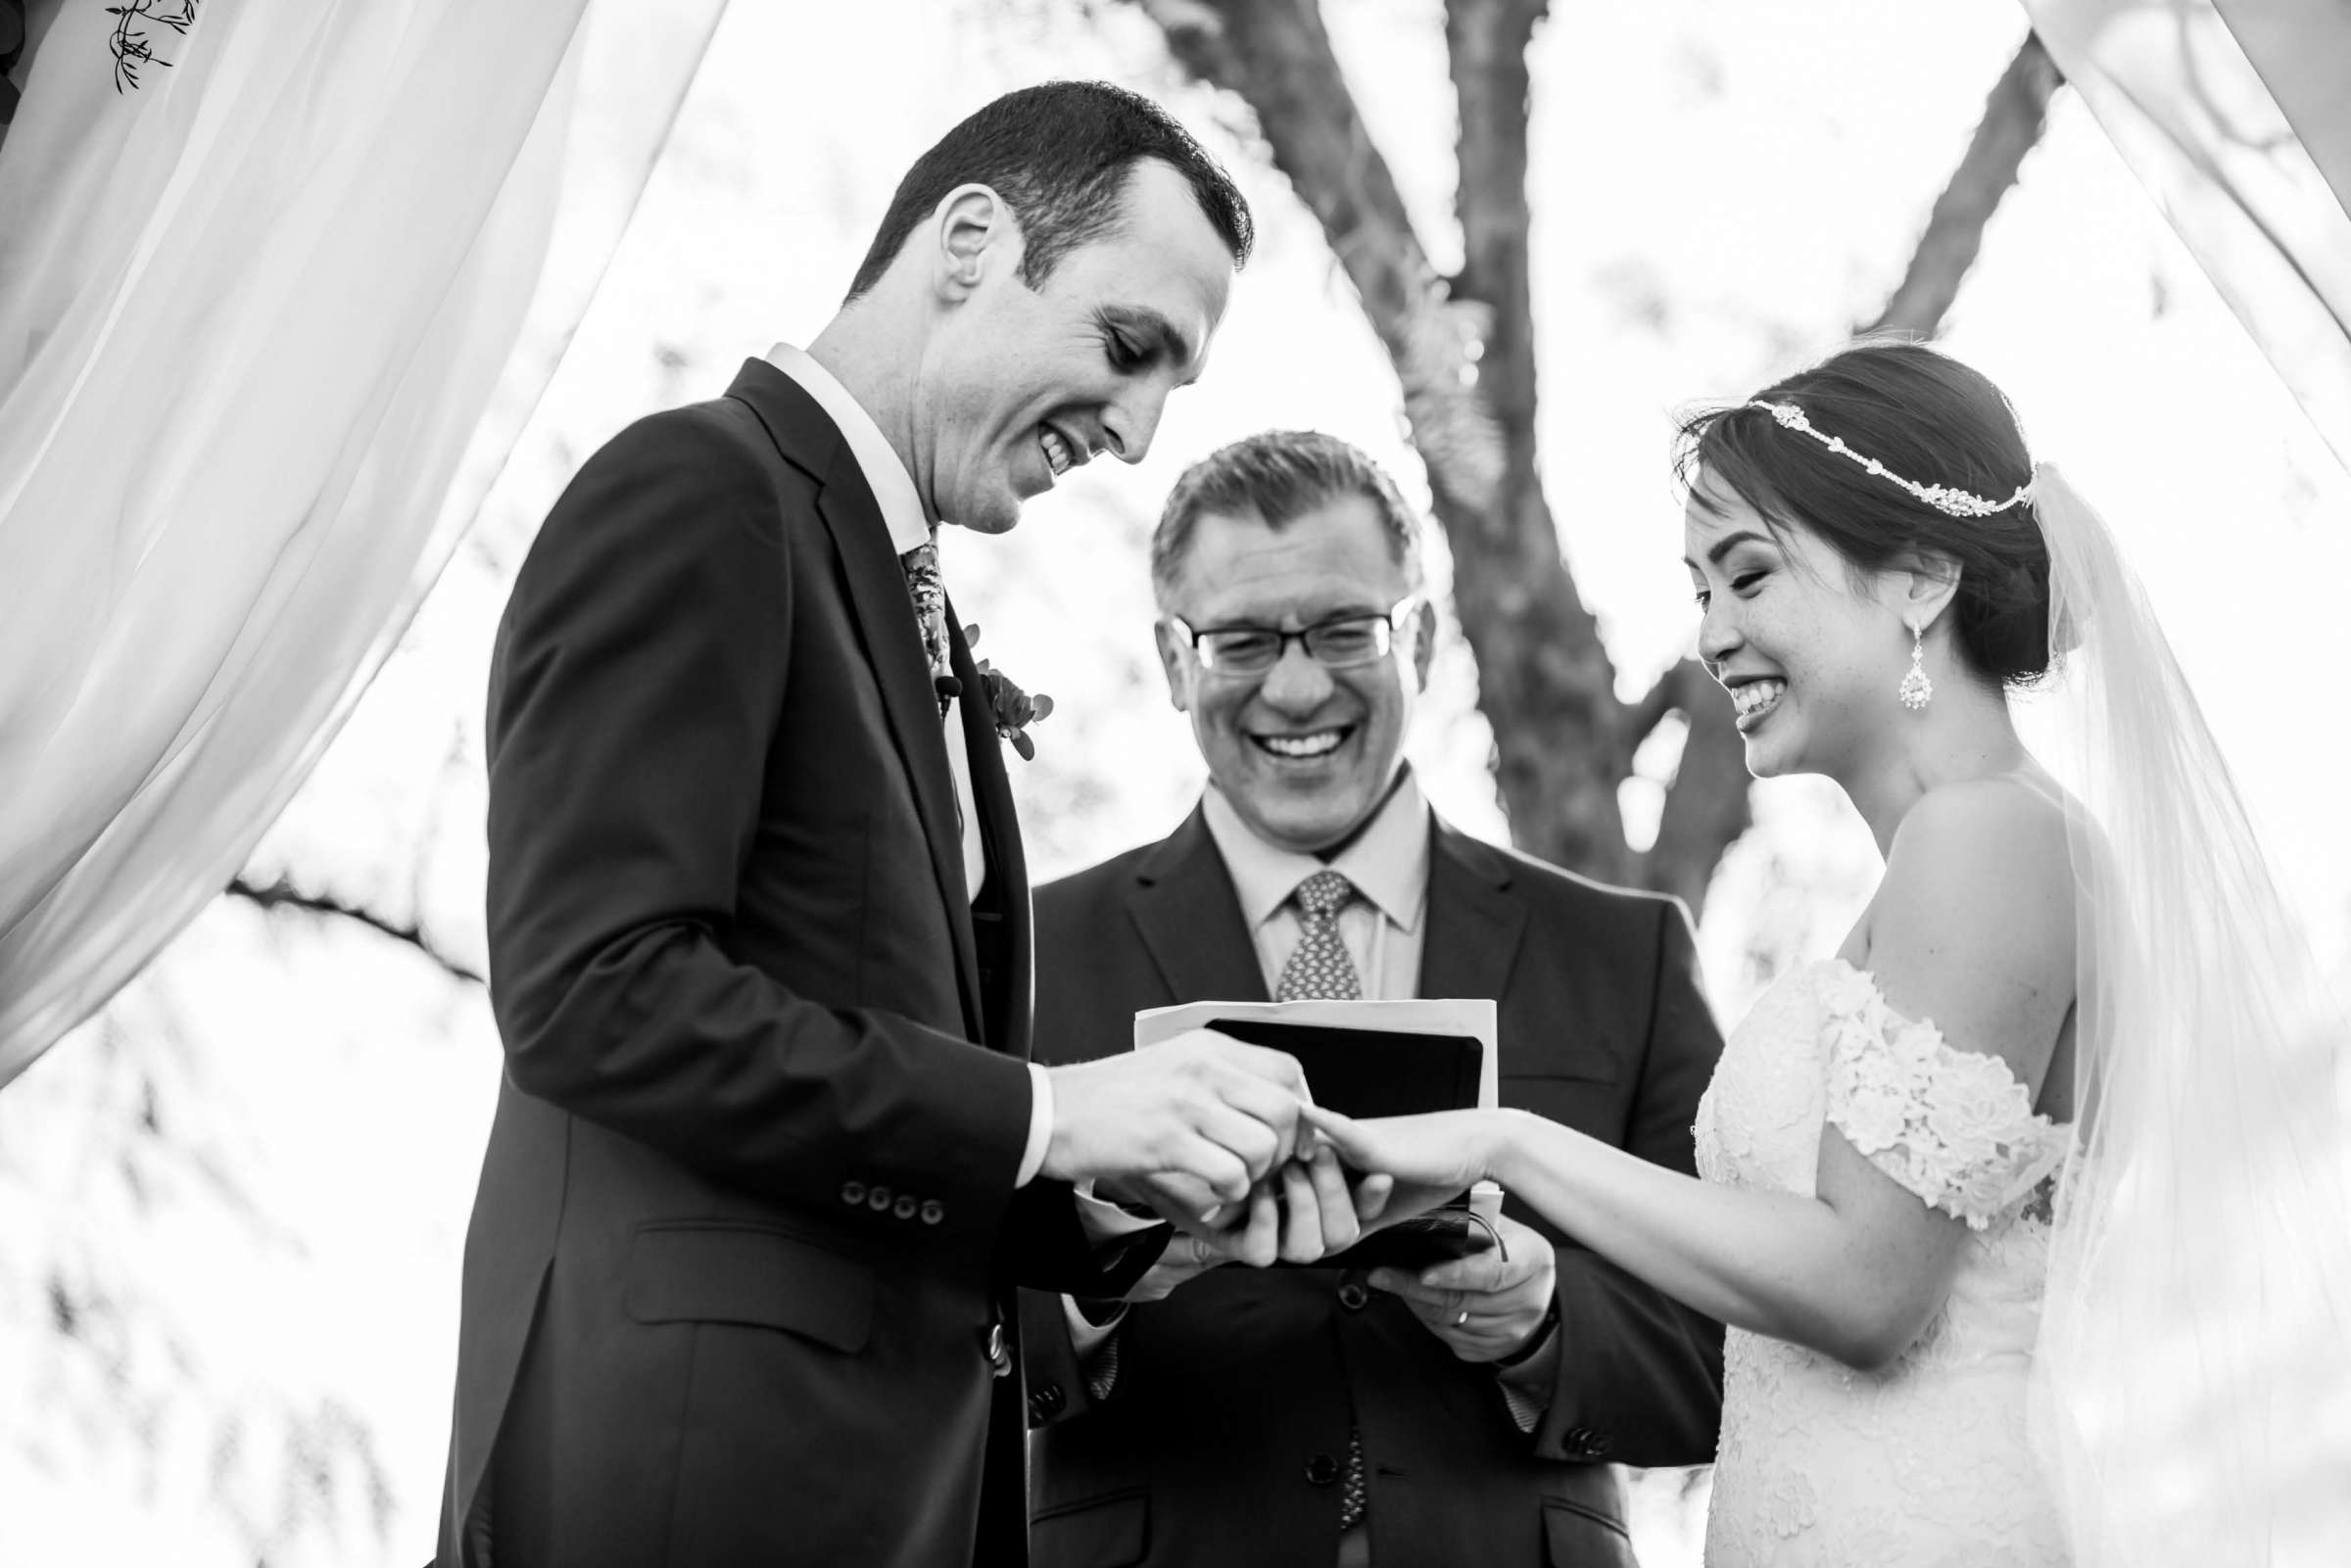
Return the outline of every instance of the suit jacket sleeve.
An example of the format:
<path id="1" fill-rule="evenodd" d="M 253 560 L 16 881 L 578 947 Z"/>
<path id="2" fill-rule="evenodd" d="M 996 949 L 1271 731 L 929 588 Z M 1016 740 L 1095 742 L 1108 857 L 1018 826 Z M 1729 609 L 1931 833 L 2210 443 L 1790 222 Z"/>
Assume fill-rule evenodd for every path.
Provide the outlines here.
<path id="1" fill-rule="evenodd" d="M 1536 1431 L 1537 1451 L 1548 1458 L 1597 1457 L 1645 1467 L 1710 1463 L 1719 1434 L 1723 1328 L 1582 1248 L 1560 1247 L 1558 1263 L 1560 1354 L 1550 1405 Z M 1657 949 L 1648 1036 L 1625 1138 L 1628 1151 L 1669 1168 L 1695 1174 L 1693 1124 L 1697 1108 L 1721 1050 L 1721 1038 L 1700 988 L 1695 947 L 1687 914 L 1678 902 L 1657 901 Z"/>
<path id="2" fill-rule="evenodd" d="M 978 1256 L 992 1247 L 1012 1193 L 1030 1116 L 1031 1084 L 1022 1062 L 879 1008 L 819 1006 L 727 950 L 743 866 L 761 826 L 764 776 L 837 737 L 781 733 L 795 588 L 777 484 L 760 457 L 707 411 L 687 409 L 639 422 L 592 458 L 552 510 L 512 594 L 492 681 L 488 915 L 495 1010 L 516 1086 L 777 1203 L 841 1211 L 838 1194 L 850 1179 L 941 1198 L 944 1220 L 892 1233 Z"/>

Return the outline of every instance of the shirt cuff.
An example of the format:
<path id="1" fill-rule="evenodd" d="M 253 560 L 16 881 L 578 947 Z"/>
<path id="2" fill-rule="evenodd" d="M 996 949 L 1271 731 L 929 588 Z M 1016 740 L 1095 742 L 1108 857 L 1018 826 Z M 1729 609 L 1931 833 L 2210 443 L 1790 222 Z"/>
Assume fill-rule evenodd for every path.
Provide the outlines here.
<path id="1" fill-rule="evenodd" d="M 1077 1185 L 1074 1191 L 1074 1208 L 1088 1244 L 1098 1250 L 1107 1243 L 1162 1226 L 1166 1222 L 1150 1216 L 1133 1214 L 1119 1205 L 1097 1196 L 1090 1180 Z"/>
<path id="2" fill-rule="evenodd" d="M 1528 1347 L 1520 1359 L 1507 1367 L 1496 1367 L 1497 1384 L 1514 1424 L 1521 1433 L 1533 1434 L 1548 1410 L 1555 1389 L 1559 1354 L 1559 1326 L 1556 1320 L 1547 1322 L 1536 1342 Z"/>
<path id="3" fill-rule="evenodd" d="M 1044 1067 L 1032 1062 L 1027 1064 L 1032 1082 L 1032 1109 L 1027 1142 L 1015 1181 L 1016 1189 L 1028 1186 L 1041 1170 L 1054 1127 L 1054 1096 L 1048 1071 Z"/>
<path id="4" fill-rule="evenodd" d="M 1065 1295 L 1062 1299 L 1066 1322 L 1070 1331 L 1074 1349 L 1081 1367 L 1090 1362 L 1106 1341 L 1113 1336 L 1125 1316 L 1125 1304 L 1106 1321 L 1098 1323 L 1091 1320 L 1074 1298 Z"/>

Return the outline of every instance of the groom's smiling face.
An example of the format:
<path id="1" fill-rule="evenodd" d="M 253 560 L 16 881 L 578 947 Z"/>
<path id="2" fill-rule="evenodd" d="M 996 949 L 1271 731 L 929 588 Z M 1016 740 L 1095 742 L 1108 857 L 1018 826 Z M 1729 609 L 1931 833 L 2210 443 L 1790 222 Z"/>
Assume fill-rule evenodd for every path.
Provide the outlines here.
<path id="1" fill-rule="evenodd" d="M 1249 828 L 1270 844 L 1311 854 L 1343 841 L 1380 806 L 1400 765 L 1413 707 L 1425 679 L 1431 645 L 1427 605 L 1415 601 L 1397 622 L 1389 653 L 1367 662 L 1333 669 L 1312 658 L 1301 641 L 1288 640 L 1272 667 L 1259 674 L 1205 667 L 1178 632 L 1163 621 L 1158 641 L 1174 703 L 1188 714 L 1213 781 Z M 1196 632 L 1246 627 L 1294 632 L 1343 619 L 1385 615 L 1419 590 L 1373 499 L 1348 491 L 1300 512 L 1276 530 L 1255 514 L 1201 513 L 1162 607 Z"/>
<path id="2" fill-rule="evenodd" d="M 1023 242 L 1008 208 L 980 186 L 950 197 L 939 254 L 939 296 L 948 305 L 929 342 L 916 390 L 915 477 L 936 516 L 984 533 L 1014 527 L 1022 503 L 1100 452 L 1135 463 L 1148 451 L 1170 393 L 1197 378 L 1226 306 L 1235 261 L 1181 174 L 1147 158 L 1128 170 L 1117 220 L 1105 234 L 1070 249 L 1034 287 L 1018 275 Z"/>

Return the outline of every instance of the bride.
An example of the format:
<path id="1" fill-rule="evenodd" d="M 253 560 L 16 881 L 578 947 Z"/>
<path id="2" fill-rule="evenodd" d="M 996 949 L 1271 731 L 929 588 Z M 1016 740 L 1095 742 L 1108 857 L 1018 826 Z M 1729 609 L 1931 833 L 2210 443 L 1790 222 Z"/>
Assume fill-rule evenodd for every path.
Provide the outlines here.
<path id="1" fill-rule="evenodd" d="M 1348 1163 L 1442 1193 L 1490 1177 L 1629 1271 L 1728 1324 L 1722 1435 L 1705 1550 L 1709 1564 L 1894 1565 L 2295 1561 L 2342 1526 L 2341 1376 L 2297 1360 L 2276 1336 L 2307 1328 L 2321 1356 L 2342 1359 L 2346 1278 L 2330 1033 L 2302 1026 L 2319 1014 L 2217 752 L 2138 594 L 2098 522 L 2050 469 L 2036 470 L 2005 400 L 1982 375 L 1923 345 L 1867 342 L 1683 427 L 1686 539 L 1707 668 L 1730 692 L 1753 774 L 1825 773 L 1857 808 L 1885 856 L 1884 879 L 1836 957 L 1788 974 L 1732 1035 L 1697 1116 L 1698 1181 L 1643 1163 L 1559 1125 L 1509 1110 L 1358 1122 L 1312 1113 Z M 2069 794 L 2025 746 L 2009 700 L 2061 663 L 2087 767 Z"/>

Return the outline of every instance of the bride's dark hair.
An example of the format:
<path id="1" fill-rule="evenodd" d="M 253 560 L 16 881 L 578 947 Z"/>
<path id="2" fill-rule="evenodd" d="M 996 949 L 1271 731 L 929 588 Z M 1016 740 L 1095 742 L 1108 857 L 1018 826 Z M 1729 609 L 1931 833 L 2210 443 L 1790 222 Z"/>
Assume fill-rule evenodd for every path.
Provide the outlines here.
<path id="1" fill-rule="evenodd" d="M 1675 446 L 1675 473 L 1700 506 L 1711 508 L 1698 474 L 1738 496 L 1775 528 L 1799 526 L 1825 542 L 1857 570 L 1881 570 L 1916 555 L 1942 556 L 1958 564 L 1960 581 L 1952 606 L 1955 641 L 1970 668 L 2004 686 L 2030 685 L 2049 669 L 2049 556 L 2031 499 L 1989 517 L 1951 517 L 1759 408 L 1743 404 L 1705 409 L 1683 419 Z M 1815 427 L 1905 478 L 2001 500 L 2031 480 L 2032 462 L 2013 410 L 1997 387 L 1976 370 L 1921 343 L 1882 340 L 1857 343 L 1754 394 L 1751 402 L 1795 404 Z"/>

